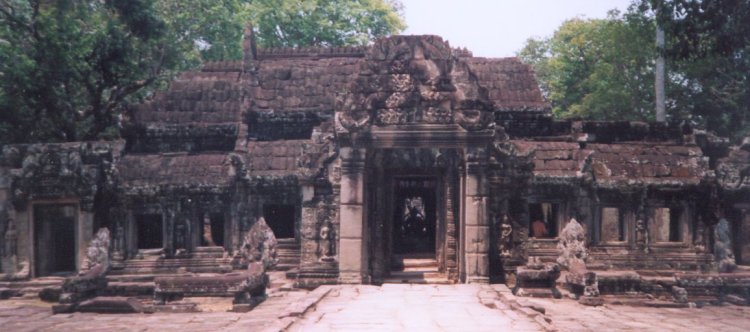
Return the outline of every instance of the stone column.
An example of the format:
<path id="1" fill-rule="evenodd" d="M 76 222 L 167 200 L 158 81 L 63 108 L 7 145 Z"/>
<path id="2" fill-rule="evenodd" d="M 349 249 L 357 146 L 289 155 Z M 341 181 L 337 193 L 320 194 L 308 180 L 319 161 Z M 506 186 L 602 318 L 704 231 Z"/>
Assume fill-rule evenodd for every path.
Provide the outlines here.
<path id="1" fill-rule="evenodd" d="M 365 150 L 348 147 L 341 147 L 340 152 L 341 163 L 340 220 L 340 235 L 339 282 L 344 284 L 351 283 L 369 283 L 367 252 L 366 247 L 366 239 L 364 235 L 365 225 L 364 172 Z"/>
<path id="2" fill-rule="evenodd" d="M 77 214 L 76 245 L 77 258 L 75 262 L 77 271 L 81 271 L 84 267 L 83 266 L 87 256 L 87 251 L 88 245 L 91 241 L 93 236 L 93 232 L 98 230 L 93 230 L 94 224 L 94 212 L 90 210 L 84 209 L 82 205 Z"/>
<path id="3" fill-rule="evenodd" d="M 489 283 L 490 220 L 488 214 L 488 188 L 485 165 L 481 162 L 485 153 L 484 149 L 471 149 L 466 155 L 465 181 L 464 190 L 464 230 L 463 234 L 465 251 L 463 263 L 465 282 L 470 283 Z"/>
<path id="4" fill-rule="evenodd" d="M 317 264 L 317 257 L 316 252 L 317 246 L 316 237 L 318 229 L 317 226 L 317 211 L 318 206 L 314 200 L 314 185 L 304 182 L 301 186 L 302 201 L 300 235 L 301 253 L 300 266 L 300 270 L 314 269 Z"/>

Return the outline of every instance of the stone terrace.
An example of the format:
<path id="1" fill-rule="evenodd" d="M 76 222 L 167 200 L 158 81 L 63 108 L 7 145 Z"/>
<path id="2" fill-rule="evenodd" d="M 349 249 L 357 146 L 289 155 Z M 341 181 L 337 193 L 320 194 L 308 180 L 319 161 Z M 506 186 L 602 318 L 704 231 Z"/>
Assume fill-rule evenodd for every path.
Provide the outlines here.
<path id="1" fill-rule="evenodd" d="M 52 315 L 49 304 L 33 299 L 17 299 L 0 301 L 0 324 L 4 331 L 158 331 L 179 330 L 184 332 L 197 331 L 394 331 L 637 331 L 645 330 L 666 331 L 704 330 L 709 331 L 746 331 L 750 329 L 750 308 L 728 305 L 697 308 L 658 308 L 607 304 L 597 307 L 584 306 L 570 299 L 534 299 L 516 298 L 505 285 L 426 285 L 386 284 L 382 286 L 359 285 L 323 286 L 314 291 L 273 291 L 268 299 L 251 312 L 239 313 L 226 312 L 231 306 L 230 299 L 191 298 L 205 312 L 189 313 L 116 314 L 101 314 L 81 313 Z"/>

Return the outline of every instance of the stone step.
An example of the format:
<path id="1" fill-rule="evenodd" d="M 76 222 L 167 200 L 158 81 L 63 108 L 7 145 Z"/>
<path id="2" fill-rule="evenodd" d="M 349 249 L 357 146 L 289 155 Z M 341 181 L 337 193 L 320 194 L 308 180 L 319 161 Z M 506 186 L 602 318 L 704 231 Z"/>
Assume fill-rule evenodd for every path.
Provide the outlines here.
<path id="1" fill-rule="evenodd" d="M 391 276 L 383 279 L 383 283 L 413 284 L 454 284 L 454 282 L 448 279 L 445 275 L 440 274 L 438 275 L 425 277 L 421 278 L 417 277 L 408 277 L 406 278 L 398 276 Z"/>
<path id="2" fill-rule="evenodd" d="M 287 271 L 298 268 L 299 265 L 297 264 L 277 264 L 270 269 L 273 271 Z"/>
<path id="3" fill-rule="evenodd" d="M 286 272 L 298 269 L 301 255 L 301 248 L 299 242 L 293 238 L 287 238 L 283 239 L 278 239 L 278 243 L 276 249 L 277 264 L 270 269 L 274 271 L 286 271 Z"/>
<path id="4" fill-rule="evenodd" d="M 444 278 L 446 274 L 436 271 L 392 271 L 390 274 L 390 278 L 403 280 L 408 279 L 433 279 Z"/>
<path id="5" fill-rule="evenodd" d="M 43 277 L 41 278 L 35 278 L 30 280 L 14 281 L 4 281 L 0 282 L 0 288 L 20 289 L 32 287 L 39 288 L 61 286 L 65 279 L 64 277 Z"/>
<path id="6" fill-rule="evenodd" d="M 435 269 L 438 267 L 438 263 L 436 259 L 432 258 L 423 258 L 401 257 L 394 257 L 393 261 L 392 266 L 395 270 L 405 270 L 428 269 Z"/>

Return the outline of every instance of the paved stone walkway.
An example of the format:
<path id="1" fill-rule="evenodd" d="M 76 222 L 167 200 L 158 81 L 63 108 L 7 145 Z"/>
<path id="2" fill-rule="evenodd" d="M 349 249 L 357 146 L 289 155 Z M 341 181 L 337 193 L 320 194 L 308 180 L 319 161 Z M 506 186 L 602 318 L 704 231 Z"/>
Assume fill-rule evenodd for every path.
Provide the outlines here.
<path id="1" fill-rule="evenodd" d="M 750 331 L 750 307 L 744 307 L 731 305 L 721 306 L 706 306 L 702 308 L 657 308 L 637 306 L 615 305 L 606 305 L 598 307 L 583 306 L 572 300 L 533 299 L 527 301 L 542 305 L 546 308 L 547 314 L 552 320 L 552 325 L 563 332 L 568 331 L 672 331 L 676 332 L 691 331 L 710 331 L 715 332 L 734 331 L 741 332 Z"/>
<path id="2" fill-rule="evenodd" d="M 505 311 L 490 308 L 481 303 L 493 299 L 488 295 L 489 286 L 469 285 L 418 285 L 386 284 L 382 286 L 350 286 L 334 289 L 319 303 L 291 326 L 290 331 L 540 331 L 540 326 L 530 319 L 509 310 Z"/>
<path id="3" fill-rule="evenodd" d="M 250 313 L 225 312 L 231 307 L 231 299 L 194 299 L 205 312 L 198 313 L 110 314 L 79 313 L 51 315 L 51 304 L 31 299 L 0 300 L 0 331 L 108 331 L 178 331 L 182 332 L 203 331 L 466 331 L 542 331 L 545 326 L 548 330 L 571 331 L 750 331 L 750 308 L 731 305 L 696 308 L 657 308 L 621 305 L 607 305 L 599 307 L 587 307 L 569 299 L 562 300 L 517 298 L 504 285 L 415 285 L 388 284 L 381 286 L 325 286 L 314 291 L 272 292 L 270 297 Z"/>
<path id="4" fill-rule="evenodd" d="M 226 312 L 231 306 L 231 298 L 215 299 L 201 306 L 205 311 L 218 310 L 222 311 L 190 313 L 117 314 L 76 313 L 52 315 L 51 305 L 37 300 L 8 300 L 0 301 L 0 331 L 18 332 L 31 331 L 69 332 L 78 331 L 104 331 L 108 332 L 131 331 L 178 331 L 183 332 L 202 331 L 280 331 L 290 322 L 291 318 L 278 318 L 280 314 L 292 303 L 305 296 L 308 292 L 283 292 L 271 296 L 254 310 L 247 313 L 238 313 Z"/>

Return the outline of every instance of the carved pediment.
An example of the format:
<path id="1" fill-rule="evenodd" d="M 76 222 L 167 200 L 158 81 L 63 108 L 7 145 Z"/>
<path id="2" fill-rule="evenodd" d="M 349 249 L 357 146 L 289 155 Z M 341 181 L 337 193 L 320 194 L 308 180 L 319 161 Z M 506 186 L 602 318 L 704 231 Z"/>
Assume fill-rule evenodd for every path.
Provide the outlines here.
<path id="1" fill-rule="evenodd" d="M 38 144 L 40 145 L 23 146 L 13 149 L 5 149 L 6 159 L 8 154 L 19 161 L 12 171 L 12 200 L 17 209 L 24 209 L 29 199 L 53 199 L 71 197 L 77 197 L 81 199 L 83 209 L 92 208 L 94 195 L 101 177 L 114 172 L 111 161 L 111 151 L 109 147 L 93 146 L 85 144 Z"/>
<path id="2" fill-rule="evenodd" d="M 452 54 L 452 50 L 447 42 L 436 36 L 398 36 L 378 40 L 368 55 L 368 61 L 363 61 L 359 76 L 350 86 L 350 90 L 339 95 L 336 102 L 338 129 L 352 132 L 362 130 L 369 126 L 391 126 L 421 124 L 457 124 L 466 130 L 473 131 L 491 128 L 494 124 L 491 105 L 487 97 L 487 90 L 481 87 L 467 65 Z"/>

